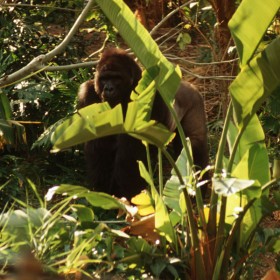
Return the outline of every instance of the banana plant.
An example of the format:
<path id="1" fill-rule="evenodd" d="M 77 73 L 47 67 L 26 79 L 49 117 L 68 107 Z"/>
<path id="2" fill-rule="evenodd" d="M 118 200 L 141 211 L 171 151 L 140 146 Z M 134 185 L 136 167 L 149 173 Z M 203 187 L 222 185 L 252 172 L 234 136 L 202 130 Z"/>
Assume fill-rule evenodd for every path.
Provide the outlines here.
<path id="1" fill-rule="evenodd" d="M 280 199 L 276 195 L 274 207 L 269 207 L 268 189 L 275 184 L 276 180 L 270 181 L 268 156 L 264 141 L 264 134 L 256 113 L 262 103 L 280 84 L 280 38 L 275 39 L 263 51 L 256 51 L 264 34 L 280 6 L 279 1 L 271 0 L 267 2 L 247 0 L 243 0 L 229 24 L 239 54 L 241 71 L 229 88 L 231 99 L 215 162 L 210 208 L 206 211 L 201 201 L 197 200 L 197 213 L 193 209 L 188 189 L 188 184 L 194 184 L 191 168 L 187 164 L 191 158 L 189 146 L 173 108 L 172 104 L 181 76 L 179 68 L 172 65 L 161 53 L 158 47 L 147 31 L 136 19 L 124 2 L 120 0 L 96 0 L 96 2 L 134 52 L 148 73 L 150 82 L 140 90 L 140 96 L 129 104 L 128 113 L 125 118 L 119 105 L 112 109 L 106 103 L 91 105 L 81 110 L 57 128 L 53 136 L 54 149 L 61 149 L 96 138 L 118 133 L 127 133 L 146 142 L 156 145 L 172 164 L 175 178 L 169 180 L 162 195 L 158 194 L 153 182 L 146 169 L 140 164 L 141 173 L 151 187 L 154 204 L 156 229 L 161 232 L 174 247 L 177 253 L 179 247 L 178 236 L 174 229 L 172 217 L 175 211 L 190 237 L 183 246 L 190 249 L 188 264 L 191 268 L 187 275 L 191 279 L 227 279 L 230 271 L 233 278 L 237 275 L 237 268 L 230 267 L 230 259 L 234 256 L 238 262 L 250 249 L 255 233 L 262 218 L 280 207 Z M 185 153 L 176 165 L 165 149 L 173 135 L 163 127 L 153 122 L 145 112 L 152 107 L 152 102 L 156 89 L 160 94 L 175 118 Z M 226 160 L 225 153 L 227 144 L 231 155 Z M 273 248 L 279 253 L 280 247 L 278 241 Z M 147 76 L 144 74 L 139 86 Z M 187 216 L 186 222 L 181 221 Z M 260 18 L 266 19 L 260 22 Z"/>

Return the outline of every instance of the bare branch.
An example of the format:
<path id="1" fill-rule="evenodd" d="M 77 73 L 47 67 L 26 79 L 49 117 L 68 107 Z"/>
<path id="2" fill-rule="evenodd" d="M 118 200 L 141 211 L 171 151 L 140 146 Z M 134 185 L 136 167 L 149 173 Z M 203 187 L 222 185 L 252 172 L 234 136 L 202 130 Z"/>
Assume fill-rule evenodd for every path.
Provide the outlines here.
<path id="1" fill-rule="evenodd" d="M 204 79 L 215 80 L 219 80 L 232 81 L 237 77 L 235 76 L 202 76 L 186 69 L 182 68 L 181 67 L 181 71 L 186 74 L 191 75 L 199 79 Z"/>
<path id="2" fill-rule="evenodd" d="M 179 57 L 172 54 L 168 54 L 167 53 L 166 58 L 168 58 L 171 62 L 172 60 L 179 61 L 177 60 L 182 61 L 189 64 L 203 66 L 209 66 L 214 65 L 227 64 L 236 62 L 240 59 L 239 58 L 235 58 L 230 60 L 226 60 L 214 62 L 210 62 L 204 63 L 192 61 L 187 59 L 183 57 Z"/>
<path id="3" fill-rule="evenodd" d="M 186 6 L 190 4 L 193 1 L 191 0 L 189 1 L 188 2 L 183 4 L 174 10 L 172 11 L 163 18 L 150 32 L 151 37 L 165 22 L 181 9 Z"/>
<path id="4" fill-rule="evenodd" d="M 53 72 L 54 71 L 63 71 L 75 69 L 80 68 L 91 68 L 97 65 L 98 61 L 89 61 L 91 62 L 86 62 L 74 64 L 59 66 L 50 66 L 45 69 L 45 71 Z"/>
<path id="5" fill-rule="evenodd" d="M 31 4 L 15 3 L 1 3 L 1 6 L 6 7 L 21 7 L 33 9 L 39 9 L 37 8 L 44 9 L 53 9 L 62 11 L 73 12 L 79 12 L 82 10 L 80 9 L 62 8 L 63 7 L 50 6 L 37 4 L 35 5 Z"/>
<path id="6" fill-rule="evenodd" d="M 0 79 L 0 88 L 10 85 L 26 77 L 43 70 L 47 67 L 46 63 L 50 62 L 55 56 L 64 51 L 65 48 L 68 44 L 74 35 L 92 7 L 95 2 L 94 0 L 89 0 L 86 6 L 81 13 L 74 24 L 69 32 L 62 42 L 54 49 L 50 52 L 44 55 L 40 55 L 32 60 L 31 62 L 24 67 L 10 75 L 7 75 Z"/>

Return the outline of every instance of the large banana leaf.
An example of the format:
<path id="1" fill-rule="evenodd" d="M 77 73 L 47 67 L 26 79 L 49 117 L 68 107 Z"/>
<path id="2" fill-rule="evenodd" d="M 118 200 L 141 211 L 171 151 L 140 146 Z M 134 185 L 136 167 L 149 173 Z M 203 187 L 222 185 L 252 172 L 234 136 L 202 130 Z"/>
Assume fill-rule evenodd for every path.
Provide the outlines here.
<path id="1" fill-rule="evenodd" d="M 235 116 L 235 124 L 230 127 L 229 141 L 230 151 L 232 151 L 234 141 L 240 136 L 234 159 L 234 166 L 232 172 L 232 176 L 243 179 L 251 179 L 255 180 L 254 186 L 259 188 L 245 190 L 240 194 L 229 197 L 227 205 L 227 222 L 232 223 L 232 215 L 235 206 L 244 206 L 253 198 L 261 197 L 252 206 L 246 214 L 242 224 L 241 235 L 241 246 L 245 244 L 252 232 L 256 227 L 263 215 L 262 210 L 264 199 L 267 193 L 261 193 L 260 187 L 269 181 L 269 165 L 267 151 L 264 142 L 264 134 L 260 123 L 256 114 L 261 105 L 266 99 L 280 84 L 280 38 L 277 38 L 262 51 L 249 61 L 261 40 L 265 31 L 279 8 L 280 1 L 256 1 L 253 13 L 250 9 L 252 1 L 244 0 L 233 17 L 229 25 L 233 36 L 235 40 L 242 64 L 241 71 L 230 87 L 230 92 L 234 108 Z"/>
<path id="2" fill-rule="evenodd" d="M 116 106 L 115 108 L 111 109 L 108 103 L 97 103 L 99 104 L 94 104 L 81 109 L 79 112 L 68 118 L 61 124 L 57 127 L 52 135 L 51 140 L 53 144 L 53 149 L 57 151 L 58 150 L 63 149 L 92 140 L 94 138 L 107 136 L 111 134 L 122 133 L 123 131 L 123 118 L 121 105 Z"/>
<path id="3" fill-rule="evenodd" d="M 262 194 L 260 187 L 264 184 L 269 181 L 269 164 L 267 152 L 264 142 L 264 134 L 257 116 L 255 115 L 248 124 L 245 131 L 240 139 L 235 158 L 235 164 L 231 176 L 247 180 L 255 180 L 254 187 L 242 191 L 242 192 L 228 197 L 227 210 L 227 217 L 226 222 L 232 224 L 235 219 L 233 214 L 237 206 L 243 207 L 253 198 L 260 198 Z M 258 199 L 252 206 L 246 215 L 243 221 L 242 227 L 241 242 L 246 243 L 247 238 L 248 238 L 260 219 L 262 218 L 262 201 Z M 231 124 L 229 131 L 229 147 L 232 152 L 233 141 L 231 141 L 237 137 L 238 131 L 235 125 Z"/>
<path id="4" fill-rule="evenodd" d="M 111 108 L 108 103 L 100 103 L 91 105 L 81 109 L 75 114 L 67 119 L 60 125 L 56 128 L 51 138 L 53 144 L 53 149 L 56 151 L 63 149 L 98 138 L 116 134 L 126 133 L 141 140 L 144 140 L 159 147 L 162 147 L 170 142 L 173 136 L 173 134 L 162 125 L 155 122 L 156 121 L 149 120 L 150 113 L 154 98 L 155 89 L 153 80 L 148 71 L 143 73 L 143 77 L 140 82 L 139 86 L 143 91 L 134 101 L 129 103 L 125 119 L 124 121 L 121 105 Z M 158 72 L 153 72 L 155 76 Z M 151 81 L 150 85 L 147 81 Z"/>
<path id="5" fill-rule="evenodd" d="M 239 128 L 246 126 L 251 118 L 257 111 L 261 105 L 265 100 L 280 84 L 280 37 L 278 37 L 263 51 L 257 55 L 249 62 L 247 66 L 243 67 L 240 73 L 230 86 L 230 91 L 235 111 L 237 124 Z"/>
<path id="6" fill-rule="evenodd" d="M 244 66 L 252 57 L 268 27 L 280 7 L 280 0 L 265 0 L 267 1 L 259 0 L 252 1 L 250 0 L 243 0 L 235 13 L 229 23 L 229 26 L 237 48 L 241 63 Z"/>

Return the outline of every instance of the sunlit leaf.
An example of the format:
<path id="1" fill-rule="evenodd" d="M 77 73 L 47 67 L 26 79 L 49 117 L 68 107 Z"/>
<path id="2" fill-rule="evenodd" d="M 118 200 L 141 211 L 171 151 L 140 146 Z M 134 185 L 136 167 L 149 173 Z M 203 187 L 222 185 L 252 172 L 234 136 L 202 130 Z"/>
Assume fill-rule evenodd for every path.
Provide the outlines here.
<path id="1" fill-rule="evenodd" d="M 125 209 L 125 206 L 117 199 L 105 193 L 97 192 L 91 192 L 83 196 L 90 204 L 96 207 L 98 207 L 109 210 L 110 209 Z"/>
<path id="2" fill-rule="evenodd" d="M 186 209 L 185 199 L 182 193 L 182 188 L 187 188 L 188 193 L 193 196 L 195 195 L 195 191 L 192 187 L 187 184 L 188 178 L 192 172 L 187 157 L 185 150 L 183 149 L 181 153 L 176 161 L 176 165 L 179 169 L 180 173 L 183 177 L 184 185 L 181 184 L 179 179 L 174 169 L 171 170 L 172 176 L 166 181 L 163 193 L 164 195 L 164 200 L 167 206 L 171 209 L 175 210 L 179 213 L 185 213 Z M 186 141 L 190 148 L 191 148 L 189 139 Z"/>
<path id="3" fill-rule="evenodd" d="M 277 37 L 272 43 L 268 45 L 266 49 L 254 57 L 249 64 L 242 68 L 242 70 L 230 86 L 230 91 L 234 107 L 237 127 L 241 128 L 247 125 L 250 120 L 255 114 L 265 100 L 280 84 L 280 58 L 279 54 L 280 46 L 280 37 Z"/>
<path id="4" fill-rule="evenodd" d="M 86 107 L 82 109 L 71 117 L 66 120 L 60 125 L 58 126 L 53 134 L 51 139 L 54 144 L 53 149 L 61 149 L 70 147 L 74 145 L 80 144 L 93 139 L 110 135 L 123 132 L 123 120 L 122 109 L 120 104 L 115 107 L 112 110 L 107 103 L 98 103 Z"/>
<path id="5" fill-rule="evenodd" d="M 226 197 L 239 192 L 253 185 L 255 181 L 253 180 L 245 180 L 234 178 L 214 178 L 212 179 L 214 190 L 218 195 L 221 195 Z"/>
<path id="6" fill-rule="evenodd" d="M 176 165 L 178 168 L 180 172 L 183 177 L 187 177 L 191 175 L 189 174 L 192 174 L 192 172 L 190 164 L 189 164 L 186 152 L 183 148 L 179 156 L 176 161 Z M 190 151 L 192 151 L 191 148 L 191 143 L 189 138 L 187 138 L 187 144 Z M 173 168 L 171 171 L 171 174 L 176 175 L 176 173 Z M 192 157 L 192 154 L 191 155 Z"/>
<path id="7" fill-rule="evenodd" d="M 269 161 L 267 151 L 265 146 L 261 143 L 255 143 L 254 145 L 248 146 L 247 151 L 245 151 L 241 159 L 232 172 L 232 176 L 234 177 L 246 179 L 254 179 L 257 183 L 258 186 L 262 185 L 269 181 L 270 177 L 269 166 Z"/>
<path id="8" fill-rule="evenodd" d="M 125 206 L 116 198 L 106 193 L 89 191 L 89 190 L 83 187 L 79 186 L 62 184 L 62 185 L 58 187 L 55 191 L 58 194 L 62 194 L 70 196 L 72 196 L 75 198 L 85 198 L 91 205 L 105 209 L 121 209 L 125 210 Z"/>
<path id="9" fill-rule="evenodd" d="M 250 60 L 259 44 L 269 25 L 273 19 L 280 7 L 280 3 L 278 0 L 256 1 L 255 0 L 252 8 L 252 0 L 243 0 L 239 5 L 237 10 L 229 22 L 229 26 L 236 45 L 241 62 L 244 65 Z"/>
<path id="10" fill-rule="evenodd" d="M 57 194 L 61 194 L 71 196 L 77 196 L 77 194 L 89 193 L 88 192 L 90 191 L 86 188 L 81 186 L 74 185 L 62 184 L 59 186 L 57 186 L 50 189 L 49 192 L 52 194 L 56 193 Z"/>
<path id="11" fill-rule="evenodd" d="M 154 213 L 155 209 L 154 209 L 152 201 L 150 195 L 146 192 L 141 192 L 141 193 L 135 196 L 131 199 L 131 202 L 137 206 L 139 215 L 144 216 L 150 215 L 150 214 Z"/>
<path id="12" fill-rule="evenodd" d="M 176 246 L 177 244 L 174 230 L 166 207 L 163 200 L 159 195 L 154 185 L 153 181 L 145 167 L 143 163 L 139 161 L 139 167 L 141 176 L 148 182 L 151 188 L 152 198 L 154 199 L 155 203 L 155 228 L 161 232 L 166 238 L 169 242 L 171 242 Z"/>

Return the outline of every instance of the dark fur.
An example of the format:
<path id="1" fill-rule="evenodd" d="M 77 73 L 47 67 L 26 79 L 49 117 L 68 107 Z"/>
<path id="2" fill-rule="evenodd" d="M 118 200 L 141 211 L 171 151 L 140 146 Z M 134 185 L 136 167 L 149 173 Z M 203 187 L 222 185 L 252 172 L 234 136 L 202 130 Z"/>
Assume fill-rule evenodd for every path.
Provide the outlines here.
<path id="1" fill-rule="evenodd" d="M 144 189 L 146 184 L 140 176 L 138 168 L 137 160 L 146 161 L 146 154 L 145 149 L 140 141 L 127 135 L 116 135 L 102 138 L 85 143 L 85 153 L 90 185 L 97 190 L 120 196 L 124 196 L 130 198 Z M 141 77 L 141 70 L 137 63 L 123 50 L 115 49 L 109 49 L 103 53 L 96 69 L 95 79 L 88 81 L 81 85 L 78 95 L 79 101 L 78 108 L 84 107 L 90 104 L 106 101 L 113 107 L 121 103 L 125 113 L 129 101 L 131 92 L 136 86 Z M 174 107 L 181 122 L 185 135 L 190 138 L 192 146 L 194 160 L 194 164 L 200 168 L 205 168 L 208 163 L 207 134 L 206 123 L 203 100 L 201 96 L 196 89 L 186 82 L 182 82 L 176 95 Z M 155 100 L 151 118 L 163 124 L 173 132 L 176 128 L 175 123 L 171 115 L 159 94 L 157 94 Z M 175 137 L 174 142 L 175 153 L 178 155 L 181 148 L 181 143 Z"/>

